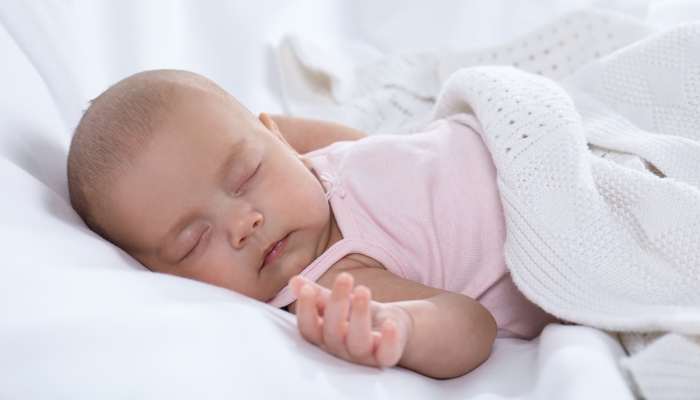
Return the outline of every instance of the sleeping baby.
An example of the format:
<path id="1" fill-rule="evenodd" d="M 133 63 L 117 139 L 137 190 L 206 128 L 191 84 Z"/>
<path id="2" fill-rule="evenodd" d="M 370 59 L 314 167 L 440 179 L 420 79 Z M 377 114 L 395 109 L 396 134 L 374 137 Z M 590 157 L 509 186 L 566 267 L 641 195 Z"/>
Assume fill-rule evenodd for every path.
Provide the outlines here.
<path id="1" fill-rule="evenodd" d="M 356 363 L 375 366 L 402 366 L 432 377 L 449 378 L 467 373 L 487 359 L 496 337 L 533 338 L 554 318 L 526 299 L 513 284 L 504 261 L 505 224 L 493 162 L 478 133 L 456 119 L 434 121 L 423 133 L 406 136 L 366 136 L 353 129 L 329 123 L 285 117 L 255 116 L 215 83 L 195 73 L 171 70 L 141 72 L 119 82 L 93 100 L 76 129 L 69 152 L 68 175 L 72 206 L 92 230 L 121 248 L 152 271 L 180 276 L 223 287 L 294 313 L 302 336 L 335 356 Z"/>

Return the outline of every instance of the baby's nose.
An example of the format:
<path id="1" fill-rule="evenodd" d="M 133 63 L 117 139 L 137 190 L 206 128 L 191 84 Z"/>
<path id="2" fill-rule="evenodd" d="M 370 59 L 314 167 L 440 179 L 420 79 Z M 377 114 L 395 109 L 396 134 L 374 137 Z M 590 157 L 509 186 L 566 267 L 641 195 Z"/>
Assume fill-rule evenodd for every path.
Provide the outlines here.
<path id="1" fill-rule="evenodd" d="M 231 222 L 230 239 L 231 246 L 237 249 L 241 249 L 246 243 L 248 239 L 263 222 L 264 219 L 262 214 L 248 206 L 238 211 L 233 213 L 233 217 Z"/>

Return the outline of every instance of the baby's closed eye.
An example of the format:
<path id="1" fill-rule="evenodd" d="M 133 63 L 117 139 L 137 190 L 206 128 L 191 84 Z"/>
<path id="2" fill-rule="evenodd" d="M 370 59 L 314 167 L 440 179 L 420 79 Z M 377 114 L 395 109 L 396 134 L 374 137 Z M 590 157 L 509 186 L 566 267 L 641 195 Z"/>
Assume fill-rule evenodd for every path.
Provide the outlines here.
<path id="1" fill-rule="evenodd" d="M 254 164 L 250 162 L 241 175 L 235 178 L 234 190 L 233 191 L 234 195 L 238 196 L 242 194 L 252 185 L 259 174 L 262 166 L 262 161 Z"/>
<path id="2" fill-rule="evenodd" d="M 206 243 L 211 234 L 212 229 L 208 224 L 200 223 L 196 223 L 195 225 L 189 226 L 183 230 L 176 240 L 173 246 L 174 259 L 180 262 L 192 256 L 202 248 Z"/>

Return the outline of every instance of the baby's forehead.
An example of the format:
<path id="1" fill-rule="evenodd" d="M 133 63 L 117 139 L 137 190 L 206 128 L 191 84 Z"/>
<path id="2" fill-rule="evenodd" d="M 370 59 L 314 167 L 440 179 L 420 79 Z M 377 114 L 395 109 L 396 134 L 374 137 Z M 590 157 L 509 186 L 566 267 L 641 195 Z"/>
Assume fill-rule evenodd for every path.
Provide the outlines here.
<path id="1" fill-rule="evenodd" d="M 188 150 L 205 146 L 212 152 L 224 149 L 228 152 L 233 152 L 240 156 L 244 156 L 255 149 L 259 150 L 268 147 L 270 142 L 265 134 L 266 127 L 246 109 L 237 109 L 236 105 L 223 103 L 215 97 L 209 97 L 204 100 L 200 98 L 183 99 L 181 104 L 166 111 L 160 124 L 153 131 L 153 135 L 147 147 L 161 147 L 165 146 L 173 150 L 172 155 L 179 154 L 174 149 Z M 203 153 L 202 157 L 207 157 L 209 153 Z"/>

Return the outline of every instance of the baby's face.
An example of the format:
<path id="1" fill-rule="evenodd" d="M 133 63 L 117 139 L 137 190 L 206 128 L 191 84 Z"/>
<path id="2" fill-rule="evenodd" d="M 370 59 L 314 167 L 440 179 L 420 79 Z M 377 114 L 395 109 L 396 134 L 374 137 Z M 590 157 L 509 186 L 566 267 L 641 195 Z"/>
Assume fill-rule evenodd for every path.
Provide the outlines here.
<path id="1" fill-rule="evenodd" d="M 129 172 L 120 178 L 111 196 L 105 225 L 116 240 L 128 252 L 151 270 L 194 279 L 230 289 L 262 301 L 268 300 L 286 285 L 289 279 L 307 266 L 329 246 L 330 230 L 330 210 L 322 187 L 315 176 L 283 140 L 273 122 L 265 120 L 267 127 L 245 110 L 225 105 L 215 99 L 198 97 L 181 103 L 155 135 L 146 153 Z"/>

